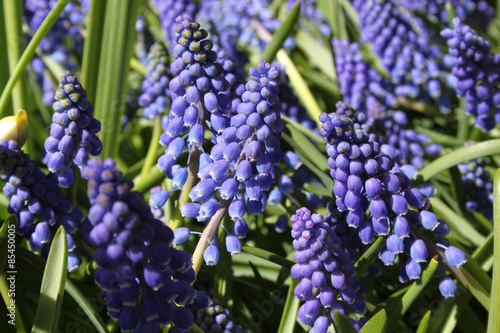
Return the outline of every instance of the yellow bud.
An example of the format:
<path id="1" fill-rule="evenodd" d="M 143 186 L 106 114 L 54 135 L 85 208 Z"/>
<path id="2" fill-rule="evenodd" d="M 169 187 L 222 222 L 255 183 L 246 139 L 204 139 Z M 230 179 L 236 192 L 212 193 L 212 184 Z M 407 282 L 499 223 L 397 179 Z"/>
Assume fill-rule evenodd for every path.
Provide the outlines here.
<path id="1" fill-rule="evenodd" d="M 28 132 L 28 120 L 26 111 L 22 109 L 18 111 L 17 115 L 5 117 L 0 120 L 0 139 L 5 138 L 8 140 L 15 140 L 18 144 L 18 148 L 21 148 L 27 140 Z"/>

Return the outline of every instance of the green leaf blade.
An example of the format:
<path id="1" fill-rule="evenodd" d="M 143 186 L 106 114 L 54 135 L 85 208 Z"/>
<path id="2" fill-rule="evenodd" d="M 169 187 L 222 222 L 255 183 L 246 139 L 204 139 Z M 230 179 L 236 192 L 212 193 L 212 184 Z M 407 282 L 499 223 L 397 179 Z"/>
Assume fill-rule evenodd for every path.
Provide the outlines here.
<path id="1" fill-rule="evenodd" d="M 279 50 L 282 46 L 285 41 L 291 33 L 299 17 L 300 11 L 300 2 L 297 2 L 294 6 L 291 11 L 283 22 L 281 26 L 274 34 L 271 41 L 268 43 L 261 56 L 261 59 L 265 60 L 266 62 L 271 63 L 274 59 Z"/>
<path id="2" fill-rule="evenodd" d="M 491 333 L 500 331 L 500 317 L 498 314 L 500 311 L 500 169 L 498 169 L 494 178 L 494 201 L 493 205 L 494 213 L 494 240 L 495 238 L 493 253 L 494 251 L 494 256 L 493 271 L 491 293 L 487 332 Z"/>
<path id="3" fill-rule="evenodd" d="M 61 308 L 67 274 L 67 259 L 68 247 L 66 233 L 62 225 L 55 234 L 49 253 L 43 277 L 37 309 L 32 329 L 32 332 L 54 332 L 56 331 Z"/>
<path id="4" fill-rule="evenodd" d="M 387 323 L 387 314 L 386 312 L 383 308 L 382 310 L 378 312 L 360 329 L 359 333 L 380 333 L 385 332 Z"/>

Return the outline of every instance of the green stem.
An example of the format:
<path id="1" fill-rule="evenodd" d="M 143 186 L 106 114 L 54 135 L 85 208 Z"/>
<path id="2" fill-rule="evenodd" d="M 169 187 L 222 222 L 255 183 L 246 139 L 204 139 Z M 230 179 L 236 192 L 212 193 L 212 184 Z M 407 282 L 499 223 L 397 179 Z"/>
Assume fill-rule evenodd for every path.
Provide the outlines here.
<path id="1" fill-rule="evenodd" d="M 314 119 L 320 129 L 322 124 L 318 118 L 322 111 L 317 103 L 315 98 L 295 65 L 286 52 L 281 48 L 276 55 L 277 60 L 283 65 L 291 83 L 300 100 L 305 107 L 311 119 Z M 253 19 L 249 22 L 256 30 L 260 38 L 267 42 L 271 41 L 272 37 L 270 33 L 265 29 L 259 21 Z"/>
<path id="2" fill-rule="evenodd" d="M 141 1 L 135 0 L 131 1 L 109 0 L 106 7 L 106 18 L 104 24 L 102 46 L 100 57 L 99 68 L 104 70 L 98 70 L 97 87 L 95 102 L 95 117 L 101 121 L 101 131 L 99 135 L 103 144 L 102 158 L 114 158 L 117 154 L 119 149 L 121 128 L 121 115 L 124 111 L 127 86 L 127 80 L 135 35 L 135 25 Z"/>
<path id="3" fill-rule="evenodd" d="M 41 41 L 47 34 L 70 0 L 59 0 L 57 3 L 45 19 L 22 54 L 4 89 L 0 98 L 0 119 L 7 115 L 6 108 L 9 97 L 17 81 L 23 74 L 28 63 L 32 58 L 35 53 L 37 47 Z"/>
<path id="4" fill-rule="evenodd" d="M 160 115 L 154 120 L 153 132 L 147 154 L 141 172 L 141 179 L 151 172 L 151 168 L 155 165 L 156 161 L 156 153 L 158 149 L 159 145 L 159 140 L 162 133 L 161 120 L 162 116 Z"/>
<path id="5" fill-rule="evenodd" d="M 242 251 L 264 259 L 270 262 L 276 263 L 277 264 L 285 268 L 291 269 L 291 267 L 295 264 L 294 262 L 275 254 L 268 251 L 262 249 L 249 246 L 243 246 Z"/>
<path id="6" fill-rule="evenodd" d="M 494 179 L 494 204 L 493 202 L 494 216 L 494 257 L 492 281 L 491 297 L 490 302 L 490 310 L 488 320 L 488 333 L 499 332 L 500 330 L 500 316 L 498 315 L 500 311 L 500 168 L 496 173 Z"/>
<path id="7" fill-rule="evenodd" d="M 130 63 L 130 68 L 134 70 L 144 76 L 147 72 L 147 68 L 141 63 L 140 63 L 138 59 L 134 58 L 131 58 Z"/>
<path id="8" fill-rule="evenodd" d="M 219 261 L 215 268 L 215 298 L 223 303 L 229 311 L 231 311 L 230 304 L 229 304 L 232 299 L 232 256 L 229 252 L 225 250 L 226 246 L 225 238 L 227 232 L 222 228 L 218 228 L 217 239 L 219 244 L 220 254 Z M 229 228 L 230 221 L 229 216 L 225 215 L 222 224 Z"/>
<path id="9" fill-rule="evenodd" d="M 8 32 L 7 36 L 7 50 L 9 61 L 9 67 L 10 73 L 13 73 L 17 63 L 21 57 L 24 47 L 24 36 L 22 30 L 22 16 L 23 6 L 21 1 L 3 1 L 3 5 L 5 17 L 5 27 Z M 12 93 L 13 110 L 25 108 L 28 101 L 26 94 L 27 90 L 27 77 L 25 72 L 22 72 L 18 81 L 13 88 Z"/>
<path id="10" fill-rule="evenodd" d="M 476 144 L 461 148 L 437 159 L 430 163 L 421 170 L 420 173 L 424 181 L 429 179 L 438 173 L 451 167 L 470 160 L 477 158 L 491 155 L 500 154 L 500 139 L 484 141 Z"/>
<path id="11" fill-rule="evenodd" d="M 95 101 L 97 85 L 97 80 L 99 72 L 99 56 L 101 53 L 102 40 L 106 10 L 107 0 L 100 0 L 98 1 L 91 1 L 86 27 L 87 27 L 87 35 L 85 39 L 82 63 L 81 82 L 85 85 L 87 93 L 87 98 L 92 101 Z"/>

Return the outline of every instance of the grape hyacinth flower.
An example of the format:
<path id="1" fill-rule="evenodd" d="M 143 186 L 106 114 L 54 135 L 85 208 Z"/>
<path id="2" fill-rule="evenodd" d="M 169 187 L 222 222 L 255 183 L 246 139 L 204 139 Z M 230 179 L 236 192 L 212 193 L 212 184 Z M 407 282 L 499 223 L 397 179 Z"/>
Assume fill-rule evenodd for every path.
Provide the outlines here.
<path id="1" fill-rule="evenodd" d="M 361 38 L 363 42 L 372 44 L 374 53 L 381 58 L 383 67 L 389 72 L 391 81 L 395 86 L 394 92 L 396 96 L 414 98 L 425 101 L 434 100 L 444 114 L 450 112 L 450 100 L 442 94 L 442 89 L 440 81 L 441 52 L 438 46 L 431 44 L 432 37 L 430 32 L 421 18 L 399 7 L 396 0 L 385 1 L 379 0 L 354 0 L 353 5 L 358 13 L 361 29 Z"/>
<path id="2" fill-rule="evenodd" d="M 444 221 L 440 220 L 428 209 L 430 204 L 429 199 L 416 188 L 413 188 L 408 177 L 400 169 L 400 165 L 395 162 L 397 151 L 385 143 L 382 137 L 373 133 L 371 127 L 365 123 L 365 116 L 352 110 L 348 104 L 339 101 L 336 112 L 328 114 L 324 113 L 320 115 L 320 120 L 323 124 L 320 133 L 327 143 L 328 162 L 331 169 L 331 174 L 335 181 L 333 192 L 337 209 L 342 212 L 346 211 L 345 222 L 349 227 L 357 228 L 359 237 L 364 244 L 370 244 L 376 236 L 387 235 L 386 243 L 379 253 L 379 257 L 385 265 L 393 265 L 399 253 L 407 252 L 409 247 L 404 245 L 410 238 L 412 228 L 422 228 L 438 235 L 432 241 L 445 248 L 450 244 L 445 237 L 449 228 Z M 419 262 L 427 258 L 425 244 L 414 242 L 409 252 L 410 256 L 405 265 L 407 278 L 416 279 L 420 277 L 421 269 Z M 449 265 L 458 267 L 464 263 L 465 257 L 460 257 L 458 248 L 448 247 L 445 253 Z"/>
<path id="3" fill-rule="evenodd" d="M 324 221 L 322 214 L 313 214 L 305 207 L 297 210 L 296 214 L 291 217 L 292 227 L 293 246 L 297 251 L 295 255 L 296 264 L 291 268 L 291 274 L 294 279 L 302 279 L 293 292 L 298 299 L 306 302 L 299 308 L 298 315 L 299 320 L 305 324 L 315 326 L 311 332 L 319 332 L 326 333 L 334 311 L 338 311 L 344 315 L 349 308 L 359 314 L 365 314 L 366 306 L 360 291 L 360 284 L 355 275 L 356 271 L 348 253 L 343 250 L 341 240 L 335 233 L 331 225 Z"/>
<path id="4" fill-rule="evenodd" d="M 355 43 L 350 44 L 347 39 L 340 40 L 334 39 L 332 43 L 335 54 L 336 66 L 340 90 L 345 100 L 357 111 L 367 114 L 368 110 L 374 111 L 377 113 L 386 109 L 394 107 L 396 103 L 396 98 L 392 93 L 394 86 L 389 82 L 367 62 L 359 51 L 359 45 Z"/>
<path id="5" fill-rule="evenodd" d="M 204 139 L 204 119 L 210 120 L 213 124 L 217 120 L 225 119 L 224 114 L 230 111 L 230 104 L 226 95 L 219 93 L 229 89 L 229 82 L 222 76 L 223 68 L 221 64 L 215 63 L 218 55 L 212 50 L 213 44 L 207 39 L 208 33 L 199 26 L 187 13 L 176 18 L 177 23 L 175 37 L 177 43 L 174 48 L 175 60 L 170 67 L 172 73 L 175 77 L 168 83 L 172 96 L 172 105 L 166 123 L 165 130 L 160 139 L 160 144 L 167 147 L 164 155 L 159 158 L 157 165 L 159 169 L 173 175 L 172 168 L 179 156 L 183 151 L 186 139 L 177 137 L 189 131 L 188 143 L 191 148 L 196 150 L 201 147 Z"/>
<path id="6" fill-rule="evenodd" d="M 61 189 L 57 185 L 57 176 L 53 173 L 45 175 L 34 161 L 18 147 L 18 143 L 13 140 L 8 141 L 5 137 L 0 140 L 0 178 L 4 183 L 3 192 L 9 199 L 8 210 L 10 214 L 15 214 L 18 219 L 16 231 L 20 235 L 28 239 L 32 251 L 47 253 L 53 235 L 60 226 L 64 226 L 67 235 L 68 245 L 68 272 L 77 269 L 82 260 L 74 250 L 76 246 L 73 235 L 84 219 L 84 215 L 80 209 L 72 206 L 70 202 L 63 197 Z"/>
<path id="7" fill-rule="evenodd" d="M 45 142 L 45 151 L 42 157 L 42 162 L 47 165 L 50 171 L 56 173 L 58 177 L 58 182 L 61 187 L 67 187 L 73 183 L 74 179 L 72 167 L 73 163 L 78 167 L 82 167 L 88 159 L 88 154 L 95 156 L 99 155 L 102 150 L 102 143 L 96 134 L 100 131 L 101 123 L 93 117 L 94 107 L 87 99 L 87 94 L 76 76 L 72 76 L 69 71 L 65 71 L 59 79 L 59 87 L 56 92 L 53 105 L 54 113 L 52 117 L 53 122 L 50 128 L 50 135 Z"/>
<path id="8" fill-rule="evenodd" d="M 95 280 L 101 289 L 107 304 L 110 317 L 117 320 L 122 331 L 142 330 L 147 331 L 157 331 L 161 325 L 172 325 L 171 331 L 190 329 L 194 319 L 188 308 L 198 311 L 206 306 L 191 285 L 196 279 L 189 253 L 171 247 L 174 237 L 172 230 L 154 217 L 141 194 L 132 190 L 133 185 L 131 181 L 122 178 L 122 173 L 111 158 L 104 161 L 93 158 L 82 168 L 82 176 L 88 180 L 88 195 L 91 205 L 88 216 L 92 228 L 89 234 L 89 240 L 97 249 L 93 258 L 98 266 L 95 272 Z"/>
<path id="9" fill-rule="evenodd" d="M 215 300 L 209 297 L 208 303 L 208 307 L 207 307 L 197 312 L 197 322 L 200 328 L 205 332 L 209 333 L 214 332 L 237 333 L 241 333 L 246 332 L 241 326 L 236 324 L 235 320 L 228 310 L 223 307 L 222 303 Z"/>
<path id="10" fill-rule="evenodd" d="M 164 114 L 169 103 L 170 91 L 169 93 L 168 84 L 170 80 L 167 55 L 159 43 L 155 43 L 150 50 L 147 59 L 147 72 L 141 86 L 143 92 L 139 97 L 139 104 L 143 109 L 142 117 L 149 119 L 154 119 L 158 116 Z"/>
<path id="11" fill-rule="evenodd" d="M 463 24 L 460 19 L 457 17 L 453 19 L 453 29 L 444 29 L 440 35 L 448 39 L 449 54 L 453 57 L 453 65 L 452 74 L 457 78 L 456 91 L 458 97 L 465 97 L 465 110 L 467 114 L 475 117 L 475 126 L 486 132 L 492 129 L 496 123 L 500 123 L 500 91 L 498 87 L 500 80 L 498 65 L 500 62 L 500 58 L 495 54 L 490 54 L 491 47 L 489 42 L 481 37 L 471 28 L 467 25 Z"/>

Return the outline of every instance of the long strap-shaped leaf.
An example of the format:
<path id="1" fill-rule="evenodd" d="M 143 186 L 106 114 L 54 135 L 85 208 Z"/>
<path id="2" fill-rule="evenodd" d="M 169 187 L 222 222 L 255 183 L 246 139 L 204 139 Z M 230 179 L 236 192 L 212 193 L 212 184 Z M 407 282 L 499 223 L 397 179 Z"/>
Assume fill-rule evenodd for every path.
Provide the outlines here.
<path id="1" fill-rule="evenodd" d="M 65 288 L 66 291 L 75 301 L 79 305 L 90 320 L 98 332 L 103 333 L 109 333 L 106 325 L 101 318 L 100 318 L 96 308 L 91 304 L 87 298 L 70 279 L 66 279 Z M 16 250 L 18 256 L 19 264 L 23 267 L 29 267 L 28 273 L 33 275 L 33 277 L 38 277 L 38 272 L 43 272 L 46 264 L 45 260 L 28 250 L 22 247 L 21 247 Z"/>
<path id="2" fill-rule="evenodd" d="M 274 34 L 271 41 L 268 43 L 261 56 L 261 60 L 262 59 L 269 63 L 273 61 L 277 53 L 287 38 L 291 33 L 299 17 L 300 11 L 300 2 L 297 1 L 291 11 L 283 22 L 281 26 Z"/>
<path id="3" fill-rule="evenodd" d="M 500 318 L 499 314 L 500 310 L 500 168 L 496 173 L 494 179 L 494 202 L 493 206 L 494 210 L 494 255 L 493 272 L 491 294 L 487 333 L 500 332 Z"/>
<path id="4" fill-rule="evenodd" d="M 128 72 L 135 34 L 135 23 L 137 18 L 140 0 L 109 0 L 107 3 L 99 66 L 99 70 L 95 103 L 95 117 L 101 121 L 101 131 L 99 135 L 103 143 L 102 157 L 115 157 L 118 150 L 120 140 L 118 139 L 121 129 L 121 123 L 120 118 L 125 106 L 125 102 Z"/>
<path id="5" fill-rule="evenodd" d="M 422 176 L 424 181 L 429 179 L 438 173 L 451 167 L 470 160 L 477 158 L 491 155 L 500 154 L 500 139 L 495 139 L 482 142 L 456 150 L 435 160 L 429 164 L 420 171 L 420 175 Z"/>
<path id="6" fill-rule="evenodd" d="M 293 332 L 295 327 L 297 314 L 299 306 L 299 300 L 295 296 L 294 291 L 300 280 L 292 279 L 289 288 L 287 295 L 287 299 L 286 299 L 283 313 L 281 319 L 279 328 L 277 333 L 282 333 Z"/>
<path id="7" fill-rule="evenodd" d="M 42 281 L 41 289 L 36 313 L 32 329 L 32 332 L 56 332 L 63 296 L 67 273 L 67 253 L 68 249 L 66 233 L 62 225 L 56 233 L 52 242 L 47 261 Z"/>
<path id="8" fill-rule="evenodd" d="M 47 34 L 70 0 L 59 0 L 58 2 L 50 12 L 41 25 L 24 51 L 13 71 L 4 89 L 0 98 L 0 119 L 6 115 L 6 108 L 10 93 L 15 85 L 18 78 L 23 74 L 28 63 L 32 59 L 37 47 L 41 41 Z"/>

